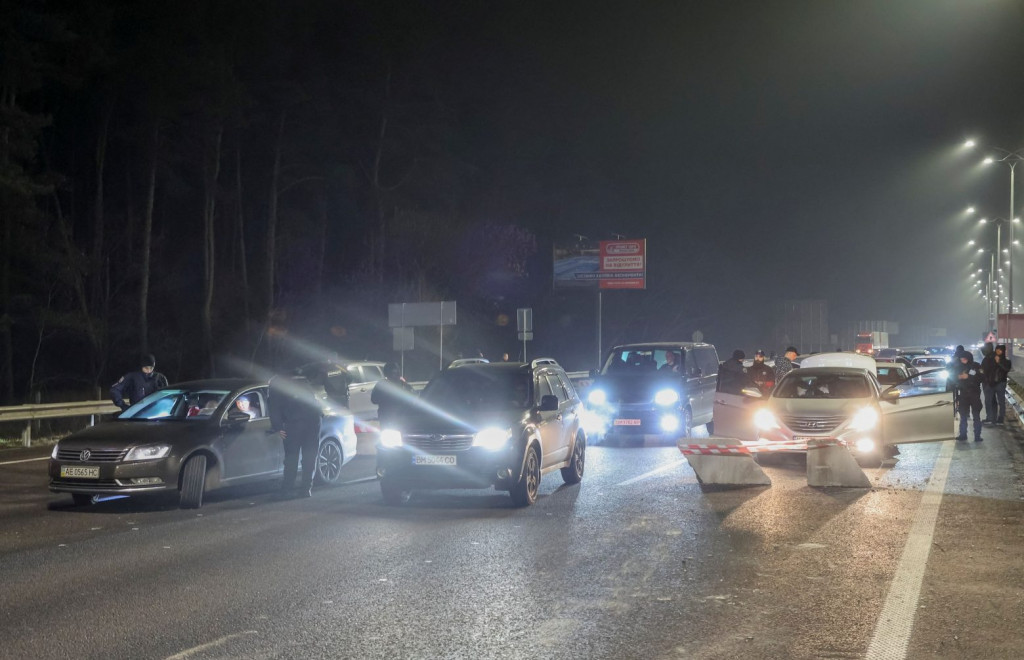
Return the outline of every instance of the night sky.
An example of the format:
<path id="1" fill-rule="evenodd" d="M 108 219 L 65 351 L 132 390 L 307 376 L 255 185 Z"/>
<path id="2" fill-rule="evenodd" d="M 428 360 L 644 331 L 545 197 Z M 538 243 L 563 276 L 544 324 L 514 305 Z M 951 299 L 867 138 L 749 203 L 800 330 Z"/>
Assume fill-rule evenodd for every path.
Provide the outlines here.
<path id="1" fill-rule="evenodd" d="M 969 257 L 960 245 L 980 233 L 960 212 L 971 202 L 990 215 L 1008 215 L 1008 167 L 976 171 L 981 154 L 956 156 L 956 149 L 968 135 L 1011 150 L 1024 146 L 1024 38 L 1024 2 L 904 0 L 898 2 L 514 3 L 502 12 L 490 3 L 455 20 L 453 80 L 465 95 L 471 121 L 503 170 L 510 200 L 534 191 L 544 196 L 536 210 L 562 232 L 606 238 L 615 232 L 652 241 L 650 292 L 611 294 L 611 314 L 631 296 L 675 294 L 698 306 L 712 305 L 718 343 L 746 345 L 761 338 L 733 328 L 763 319 L 773 301 L 788 298 L 828 299 L 834 325 L 866 318 L 949 328 L 951 339 L 972 338 L 985 324 L 985 305 L 970 298 L 966 280 Z M 537 199 L 525 196 L 518 211 L 528 213 Z"/>

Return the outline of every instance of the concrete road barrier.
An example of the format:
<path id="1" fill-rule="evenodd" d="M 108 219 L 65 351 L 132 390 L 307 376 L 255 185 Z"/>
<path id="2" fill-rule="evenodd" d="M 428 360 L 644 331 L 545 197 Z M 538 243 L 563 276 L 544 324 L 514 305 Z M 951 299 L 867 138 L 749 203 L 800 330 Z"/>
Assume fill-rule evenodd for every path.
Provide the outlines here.
<path id="1" fill-rule="evenodd" d="M 748 486 L 759 485 L 771 485 L 771 480 L 754 461 L 749 451 L 738 439 L 724 438 L 712 438 L 706 443 L 693 443 L 691 438 L 682 438 L 676 444 L 687 460 L 702 485 Z"/>
<path id="2" fill-rule="evenodd" d="M 816 487 L 834 487 L 871 488 L 870 481 L 858 464 L 854 456 L 845 445 L 834 439 L 824 439 L 820 440 L 809 440 L 807 444 L 807 456 L 806 465 L 808 485 Z"/>

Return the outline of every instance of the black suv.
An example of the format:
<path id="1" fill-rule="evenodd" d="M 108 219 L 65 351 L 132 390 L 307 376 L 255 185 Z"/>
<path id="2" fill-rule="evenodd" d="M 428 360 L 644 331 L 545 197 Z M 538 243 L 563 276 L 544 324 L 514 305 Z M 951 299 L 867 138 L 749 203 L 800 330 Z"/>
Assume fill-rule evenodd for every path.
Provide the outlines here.
<path id="1" fill-rule="evenodd" d="M 687 342 L 659 342 L 621 345 L 611 349 L 587 394 L 587 432 L 596 438 L 609 437 L 642 442 L 646 434 L 667 437 L 688 436 L 691 428 L 705 423 L 711 433 L 714 396 L 717 384 L 719 363 L 716 348 L 712 344 Z"/>
<path id="2" fill-rule="evenodd" d="M 402 504 L 414 489 L 484 488 L 507 489 L 516 505 L 527 506 L 536 501 L 542 475 L 559 468 L 565 484 L 579 483 L 584 473 L 586 437 L 579 423 L 583 406 L 565 371 L 553 359 L 543 358 L 527 363 L 468 364 L 445 369 L 428 383 L 418 399 L 407 402 L 382 431 L 377 448 L 377 474 L 386 504 Z"/>

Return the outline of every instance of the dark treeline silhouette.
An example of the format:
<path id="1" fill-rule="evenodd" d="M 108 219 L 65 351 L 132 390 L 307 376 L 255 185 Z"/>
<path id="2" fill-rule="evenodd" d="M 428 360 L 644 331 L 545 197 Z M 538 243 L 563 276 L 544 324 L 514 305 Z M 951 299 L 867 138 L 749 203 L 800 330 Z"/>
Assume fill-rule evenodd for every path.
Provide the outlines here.
<path id="1" fill-rule="evenodd" d="M 354 358 L 391 351 L 386 302 L 459 299 L 460 318 L 494 326 L 502 310 L 525 291 L 529 260 L 538 252 L 535 235 L 509 217 L 480 221 L 470 194 L 480 176 L 458 135 L 459 107 L 448 98 L 445 69 L 449 55 L 436 44 L 444 23 L 413 3 L 397 12 L 384 3 L 248 1 L 162 3 L 88 0 L 54 2 L 0 1 L 0 242 L 0 403 L 19 403 L 40 392 L 72 390 L 103 393 L 116 376 L 135 367 L 139 354 L 154 353 L 171 380 L 238 373 L 241 364 L 275 365 L 283 337 L 298 338 Z"/>

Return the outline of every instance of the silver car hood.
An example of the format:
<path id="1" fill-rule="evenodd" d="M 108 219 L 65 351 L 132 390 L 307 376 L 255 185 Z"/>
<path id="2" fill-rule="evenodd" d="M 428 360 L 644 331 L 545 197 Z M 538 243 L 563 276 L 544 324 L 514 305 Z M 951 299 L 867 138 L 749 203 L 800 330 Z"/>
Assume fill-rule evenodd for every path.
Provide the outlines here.
<path id="1" fill-rule="evenodd" d="M 790 398 L 773 398 L 769 399 L 769 408 L 778 415 L 790 415 L 814 417 L 823 416 L 849 416 L 868 405 L 872 405 L 875 401 L 873 397 L 866 397 L 854 399 L 812 399 Z"/>

